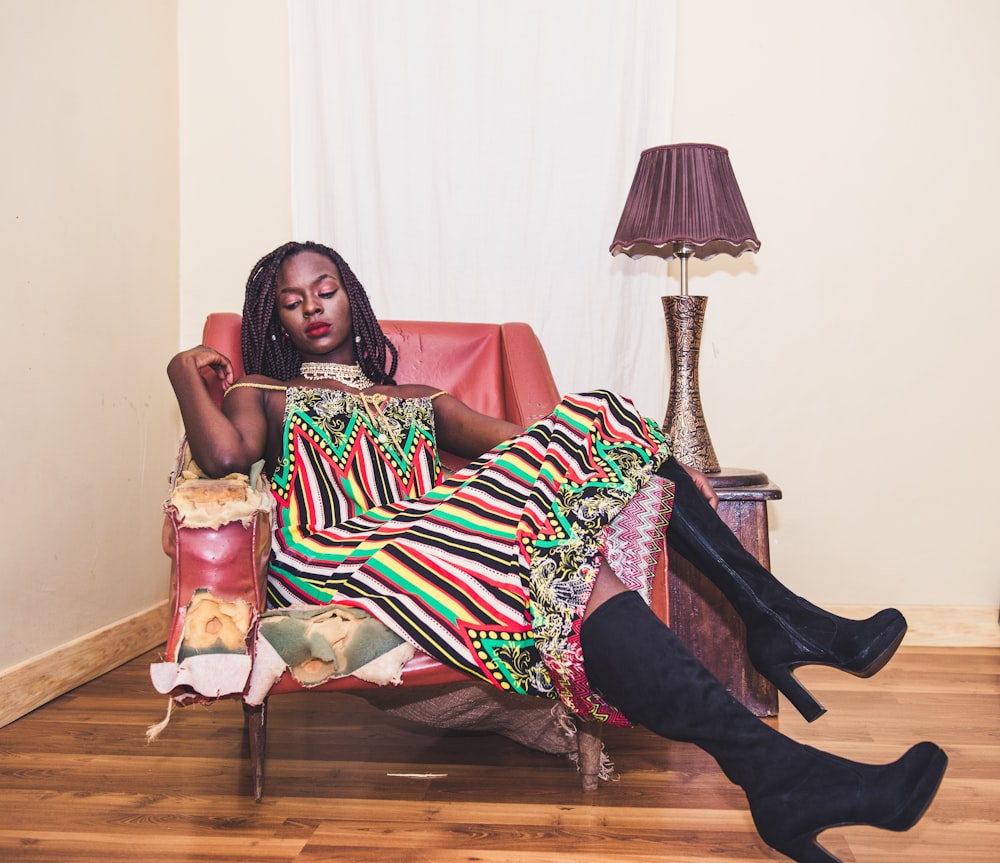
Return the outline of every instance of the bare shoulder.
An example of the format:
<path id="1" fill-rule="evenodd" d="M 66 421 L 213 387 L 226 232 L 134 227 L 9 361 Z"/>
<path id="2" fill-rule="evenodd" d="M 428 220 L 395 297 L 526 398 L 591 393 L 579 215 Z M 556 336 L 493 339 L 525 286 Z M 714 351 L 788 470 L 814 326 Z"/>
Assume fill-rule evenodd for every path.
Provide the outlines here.
<path id="1" fill-rule="evenodd" d="M 280 416 L 284 409 L 286 391 L 288 383 L 261 375 L 248 375 L 233 383 L 225 392 L 223 407 L 227 414 L 264 409 L 271 416 Z"/>
<path id="2" fill-rule="evenodd" d="M 419 384 L 406 384 L 390 388 L 378 388 L 379 390 L 402 399 L 428 398 L 432 400 L 435 417 L 439 423 L 472 422 L 479 418 L 486 420 L 493 420 L 481 414 L 447 391 L 434 386 Z"/>

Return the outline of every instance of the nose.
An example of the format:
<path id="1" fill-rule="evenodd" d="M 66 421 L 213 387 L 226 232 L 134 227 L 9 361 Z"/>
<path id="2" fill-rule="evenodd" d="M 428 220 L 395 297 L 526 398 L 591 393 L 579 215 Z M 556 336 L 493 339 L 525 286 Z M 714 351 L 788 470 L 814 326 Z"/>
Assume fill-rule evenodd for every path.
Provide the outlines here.
<path id="1" fill-rule="evenodd" d="M 303 311 L 306 316 L 311 316 L 321 311 L 322 307 L 321 301 L 319 297 L 310 293 L 306 295 L 303 304 Z"/>

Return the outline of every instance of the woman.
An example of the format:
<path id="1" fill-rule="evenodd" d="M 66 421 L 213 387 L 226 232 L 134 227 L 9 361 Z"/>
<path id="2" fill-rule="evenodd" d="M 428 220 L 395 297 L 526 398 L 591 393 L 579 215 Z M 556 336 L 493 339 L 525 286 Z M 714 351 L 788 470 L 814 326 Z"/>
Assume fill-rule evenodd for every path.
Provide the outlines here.
<path id="1" fill-rule="evenodd" d="M 265 459 L 277 508 L 268 591 L 272 607 L 335 604 L 365 611 L 414 647 L 504 690 L 559 698 L 579 714 L 610 722 L 641 724 L 666 738 L 693 742 L 714 756 L 729 779 L 744 788 L 757 829 L 768 844 L 801 863 L 837 860 L 814 841 L 829 826 L 858 823 L 905 831 L 919 819 L 936 792 L 948 759 L 934 743 L 919 743 L 891 765 L 861 765 L 797 744 L 747 712 L 649 609 L 642 596 L 650 574 L 644 562 L 669 525 L 667 540 L 723 590 L 745 622 L 751 661 L 811 722 L 824 710 L 790 673 L 805 663 L 829 665 L 865 677 L 886 664 L 906 632 L 902 614 L 888 609 L 863 622 L 835 617 L 789 592 L 743 548 L 714 512 L 715 494 L 703 475 L 680 466 L 669 454 L 669 442 L 626 401 L 605 392 L 566 397 L 550 416 L 524 430 L 479 413 L 427 385 L 394 385 L 395 351 L 378 326 L 362 287 L 339 254 L 321 245 L 289 243 L 261 259 L 249 278 L 243 320 L 243 351 L 248 377 L 234 383 L 230 360 L 205 346 L 178 354 L 168 367 L 195 460 L 209 475 L 221 476 Z M 442 479 L 436 447 L 473 459 L 469 467 Z M 210 368 L 228 388 L 223 408 L 215 407 L 200 374 Z M 639 509 L 654 519 L 633 519 Z"/>

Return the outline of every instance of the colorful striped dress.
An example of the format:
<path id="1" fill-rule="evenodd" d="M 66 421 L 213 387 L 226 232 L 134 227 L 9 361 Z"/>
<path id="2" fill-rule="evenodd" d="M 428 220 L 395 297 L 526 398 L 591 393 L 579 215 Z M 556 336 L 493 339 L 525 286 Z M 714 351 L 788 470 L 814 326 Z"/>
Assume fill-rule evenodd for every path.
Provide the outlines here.
<path id="1" fill-rule="evenodd" d="M 673 485 L 655 474 L 669 452 L 669 444 L 655 424 L 644 419 L 628 401 L 603 391 L 564 398 L 549 416 L 456 473 L 444 477 L 436 449 L 432 398 L 403 399 L 293 386 L 286 391 L 283 454 L 271 479 L 277 510 L 268 583 L 268 605 L 282 607 L 336 603 L 364 610 L 419 650 L 478 679 L 517 693 L 560 698 L 574 713 L 618 724 L 628 722 L 587 686 L 579 642 L 579 623 L 603 556 L 627 585 L 648 597 L 654 566 L 669 516 Z"/>

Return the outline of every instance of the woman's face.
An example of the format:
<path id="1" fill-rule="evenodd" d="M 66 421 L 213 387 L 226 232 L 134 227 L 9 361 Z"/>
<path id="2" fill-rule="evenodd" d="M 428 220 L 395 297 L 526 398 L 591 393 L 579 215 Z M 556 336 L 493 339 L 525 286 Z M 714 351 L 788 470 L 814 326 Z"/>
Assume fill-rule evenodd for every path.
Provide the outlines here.
<path id="1" fill-rule="evenodd" d="M 302 251 L 285 260 L 278 274 L 276 288 L 276 302 L 280 322 L 290 338 L 305 360 L 334 362 L 354 364 L 355 360 L 352 319 L 348 297 L 335 264 L 323 254 L 312 251 Z"/>

